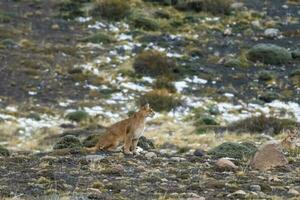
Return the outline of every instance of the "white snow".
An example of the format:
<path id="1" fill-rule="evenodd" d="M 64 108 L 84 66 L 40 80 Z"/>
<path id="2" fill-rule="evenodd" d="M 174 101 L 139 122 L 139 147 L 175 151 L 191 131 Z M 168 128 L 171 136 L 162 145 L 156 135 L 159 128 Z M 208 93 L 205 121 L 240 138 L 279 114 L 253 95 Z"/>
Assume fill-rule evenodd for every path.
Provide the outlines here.
<path id="1" fill-rule="evenodd" d="M 124 82 L 120 84 L 121 87 L 122 85 L 122 87 L 137 91 L 141 91 L 146 92 L 151 90 L 149 89 L 144 86 L 139 85 L 131 82 Z"/>
<path id="2" fill-rule="evenodd" d="M 189 87 L 186 81 L 178 81 L 174 83 L 174 85 L 177 91 L 180 92 L 184 90 L 185 88 Z"/>

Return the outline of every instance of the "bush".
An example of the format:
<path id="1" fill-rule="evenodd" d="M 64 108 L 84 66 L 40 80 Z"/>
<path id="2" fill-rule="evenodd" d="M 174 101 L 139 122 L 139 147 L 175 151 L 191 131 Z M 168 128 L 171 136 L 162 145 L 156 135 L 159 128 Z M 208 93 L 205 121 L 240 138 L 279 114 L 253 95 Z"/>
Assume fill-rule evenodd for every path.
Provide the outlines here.
<path id="1" fill-rule="evenodd" d="M 89 114 L 87 112 L 83 111 L 79 110 L 81 111 L 70 112 L 72 113 L 67 114 L 66 118 L 67 116 L 67 120 L 68 119 L 72 121 L 79 122 L 84 120 L 88 118 L 89 116 Z"/>
<path id="2" fill-rule="evenodd" d="M 209 12 L 213 14 L 230 14 L 231 9 L 231 5 L 233 2 L 233 0 L 178 0 L 176 5 L 175 6 L 177 9 L 182 10 L 190 10 L 198 12 L 205 11 L 205 12 Z"/>
<path id="3" fill-rule="evenodd" d="M 292 58 L 291 53 L 286 49 L 282 47 L 276 45 L 270 44 L 265 44 L 261 43 L 263 44 L 259 44 L 250 49 L 247 55 L 247 58 L 250 60 L 254 62 L 259 61 L 265 64 L 283 64 L 289 62 Z"/>
<path id="4" fill-rule="evenodd" d="M 79 16 L 83 16 L 84 14 L 84 13 L 81 9 L 82 6 L 80 1 L 75 1 L 67 0 L 69 1 L 64 1 L 58 5 L 59 7 L 59 16 L 65 19 L 73 19 Z"/>
<path id="5" fill-rule="evenodd" d="M 10 152 L 4 147 L 1 145 L 0 146 L 0 156 L 10 156 Z"/>
<path id="6" fill-rule="evenodd" d="M 132 21 L 131 24 L 136 28 L 140 28 L 149 31 L 155 31 L 159 29 L 160 27 L 159 23 L 155 20 L 145 15 L 141 14 L 136 14 L 132 16 L 131 21 Z"/>
<path id="7" fill-rule="evenodd" d="M 247 158 L 251 157 L 257 150 L 256 146 L 254 144 L 246 143 L 242 143 L 226 142 L 214 148 L 207 153 L 217 160 L 217 158 L 228 157 L 238 159 Z"/>
<path id="8" fill-rule="evenodd" d="M 153 88 L 156 89 L 165 89 L 169 91 L 167 92 L 174 93 L 176 92 L 176 89 L 174 85 L 169 78 L 163 77 L 159 77 L 159 79 L 158 77 L 154 83 Z"/>
<path id="9" fill-rule="evenodd" d="M 231 131 L 243 132 L 254 133 L 265 133 L 274 134 L 276 135 L 280 133 L 284 130 L 286 129 L 290 129 L 300 127 L 300 123 L 297 122 L 293 120 L 287 119 L 281 119 L 274 117 L 267 117 L 264 115 L 260 115 L 262 116 L 257 116 L 246 118 L 246 119 L 235 122 L 229 125 L 228 128 Z"/>
<path id="10" fill-rule="evenodd" d="M 129 14 L 130 10 L 130 3 L 129 5 L 128 1 L 122 0 L 97 0 L 96 3 L 97 5 L 93 11 L 93 15 L 99 15 L 104 18 L 110 20 L 120 20 L 124 18 Z"/>
<path id="11" fill-rule="evenodd" d="M 148 50 L 141 53 L 136 56 L 133 66 L 135 70 L 136 73 L 143 75 L 155 77 L 160 76 L 164 76 L 171 77 L 174 75 L 175 65 L 177 64 L 170 59 L 166 57 L 166 55 L 157 51 L 152 50 Z"/>
<path id="12" fill-rule="evenodd" d="M 81 142 L 80 141 L 77 137 L 71 135 L 67 135 L 65 136 L 59 141 L 54 145 L 53 149 L 64 149 L 69 148 L 67 149 L 77 148 L 81 148 L 82 146 Z"/>
<path id="13" fill-rule="evenodd" d="M 140 105 L 144 105 L 148 103 L 150 104 L 151 108 L 158 112 L 165 111 L 169 112 L 170 111 L 180 105 L 181 105 L 182 101 L 181 100 L 178 96 L 170 94 L 167 90 L 154 90 L 145 94 L 140 97 L 139 102 Z"/>
<path id="14" fill-rule="evenodd" d="M 262 81 L 270 81 L 274 79 L 275 77 L 275 76 L 272 72 L 266 71 L 261 71 L 259 74 L 258 79 Z"/>
<path id="15" fill-rule="evenodd" d="M 85 42 L 98 43 L 103 43 L 105 44 L 110 43 L 115 41 L 113 37 L 109 35 L 105 34 L 107 33 L 97 32 L 99 33 L 96 33 L 81 40 L 81 41 Z"/>

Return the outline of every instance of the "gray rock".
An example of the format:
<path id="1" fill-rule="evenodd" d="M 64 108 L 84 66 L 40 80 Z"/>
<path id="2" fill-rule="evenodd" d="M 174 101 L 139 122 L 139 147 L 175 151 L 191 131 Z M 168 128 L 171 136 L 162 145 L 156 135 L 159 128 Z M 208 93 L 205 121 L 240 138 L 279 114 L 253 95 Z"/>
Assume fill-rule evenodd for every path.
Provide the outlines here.
<path id="1" fill-rule="evenodd" d="M 256 45 L 249 50 L 247 56 L 248 59 L 254 62 L 259 61 L 266 64 L 283 64 L 289 62 L 292 58 L 291 53 L 286 49 L 282 47 L 272 44 L 266 44 L 263 43 Z"/>
<path id="2" fill-rule="evenodd" d="M 193 154 L 195 156 L 201 157 L 205 156 L 205 154 L 204 150 L 200 149 L 196 149 Z"/>
<path id="3" fill-rule="evenodd" d="M 157 155 L 153 152 L 149 152 L 145 154 L 145 157 L 148 159 L 152 159 L 157 157 Z"/>
<path id="4" fill-rule="evenodd" d="M 147 150 L 147 151 L 151 149 L 154 149 L 155 147 L 155 146 L 152 140 L 148 139 L 144 136 L 142 136 L 139 138 L 138 145 L 138 146 L 142 148 L 143 150 Z"/>
<path id="5" fill-rule="evenodd" d="M 270 38 L 274 38 L 278 37 L 280 32 L 279 29 L 271 28 L 269 28 L 264 31 L 264 36 Z"/>
<path id="6" fill-rule="evenodd" d="M 102 160 L 108 156 L 105 155 L 89 155 L 85 156 L 86 161 L 91 162 L 98 162 Z"/>
<path id="7" fill-rule="evenodd" d="M 262 191 L 261 190 L 261 186 L 259 185 L 250 185 L 250 190 L 256 192 Z"/>

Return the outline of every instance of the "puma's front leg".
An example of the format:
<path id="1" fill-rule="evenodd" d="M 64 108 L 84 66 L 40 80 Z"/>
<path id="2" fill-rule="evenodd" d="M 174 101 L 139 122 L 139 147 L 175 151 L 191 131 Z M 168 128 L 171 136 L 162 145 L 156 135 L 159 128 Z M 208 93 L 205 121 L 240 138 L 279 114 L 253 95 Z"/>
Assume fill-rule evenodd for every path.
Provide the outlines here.
<path id="1" fill-rule="evenodd" d="M 129 134 L 125 136 L 124 149 L 124 153 L 127 154 L 134 154 L 130 151 L 131 149 L 132 144 L 133 140 L 132 142 L 133 138 L 132 140 L 133 136 L 130 134 Z"/>
<path id="2" fill-rule="evenodd" d="M 130 148 L 130 150 L 134 153 L 132 154 L 137 154 L 136 148 L 138 143 L 139 138 L 135 138 L 132 140 L 132 144 Z"/>

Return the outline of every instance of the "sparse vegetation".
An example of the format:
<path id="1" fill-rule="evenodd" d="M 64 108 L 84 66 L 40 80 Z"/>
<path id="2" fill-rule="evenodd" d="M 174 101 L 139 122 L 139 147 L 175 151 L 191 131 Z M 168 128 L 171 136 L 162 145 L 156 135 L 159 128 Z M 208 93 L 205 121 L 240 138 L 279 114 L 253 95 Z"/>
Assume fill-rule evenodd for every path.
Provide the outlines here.
<path id="1" fill-rule="evenodd" d="M 166 77 L 159 77 L 159 79 L 158 77 L 154 83 L 153 88 L 156 89 L 165 89 L 169 91 L 167 92 L 174 93 L 176 92 L 176 89 L 174 85 L 170 79 Z"/>
<path id="2" fill-rule="evenodd" d="M 243 159 L 248 158 L 253 155 L 257 150 L 256 146 L 254 144 L 248 143 L 238 143 L 230 142 L 226 142 L 212 149 L 207 153 L 215 158 L 221 158 L 226 157 L 239 159 Z"/>
<path id="3" fill-rule="evenodd" d="M 149 92 L 145 94 L 140 97 L 139 102 L 140 105 L 144 105 L 147 103 L 151 104 L 150 105 L 155 111 L 160 112 L 164 111 L 168 112 L 180 105 L 181 105 L 181 100 L 179 96 L 175 94 L 171 94 L 166 90 L 162 90 L 164 89 L 160 90 L 154 90 Z"/>
<path id="4" fill-rule="evenodd" d="M 66 117 L 68 119 L 72 121 L 79 122 L 80 122 L 87 119 L 89 116 L 87 112 L 80 110 L 76 111 L 75 111 L 67 114 Z"/>
<path id="5" fill-rule="evenodd" d="M 105 43 L 103 44 L 111 43 L 115 41 L 113 37 L 103 32 L 97 32 L 99 33 L 92 34 L 92 35 L 85 38 L 80 41 L 86 42 L 97 43 Z"/>
<path id="6" fill-rule="evenodd" d="M 228 127 L 230 131 L 256 133 L 274 134 L 276 135 L 282 132 L 283 130 L 290 129 L 298 127 L 299 128 L 300 127 L 299 123 L 293 120 L 289 119 L 281 119 L 274 117 L 267 117 L 264 115 L 259 115 L 261 116 L 247 118 L 233 123 Z"/>
<path id="7" fill-rule="evenodd" d="M 93 15 L 102 17 L 109 20 L 120 20 L 125 18 L 130 12 L 130 6 L 129 1 L 117 0 L 96 0 L 96 6 L 94 10 L 93 11 Z"/>
<path id="8" fill-rule="evenodd" d="M 147 31 L 155 31 L 159 29 L 160 27 L 159 23 L 155 20 L 152 18 L 140 13 L 134 13 L 136 14 L 132 14 L 131 19 L 131 23 L 135 28 L 139 28 L 143 29 Z"/>
<path id="9" fill-rule="evenodd" d="M 53 149 L 68 149 L 81 148 L 82 146 L 81 142 L 80 141 L 77 137 L 71 135 L 67 135 L 62 138 L 54 145 Z"/>
<path id="10" fill-rule="evenodd" d="M 174 76 L 174 71 L 176 68 L 176 63 L 169 58 L 166 57 L 166 55 L 160 52 L 153 50 L 149 50 L 141 53 L 136 56 L 133 66 L 136 73 L 138 74 L 155 77 L 161 76 L 170 77 Z"/>

